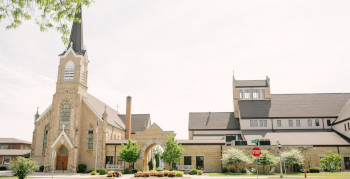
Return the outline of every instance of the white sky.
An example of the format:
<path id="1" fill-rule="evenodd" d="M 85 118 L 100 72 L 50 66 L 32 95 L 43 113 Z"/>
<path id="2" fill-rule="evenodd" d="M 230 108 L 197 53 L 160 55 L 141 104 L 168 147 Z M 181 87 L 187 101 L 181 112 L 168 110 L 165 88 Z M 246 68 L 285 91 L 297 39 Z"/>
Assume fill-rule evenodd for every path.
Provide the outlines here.
<path id="1" fill-rule="evenodd" d="M 232 96 L 232 73 L 234 69 L 236 79 L 264 79 L 268 75 L 271 79 L 271 93 L 327 93 L 350 92 L 350 50 L 350 1 L 328 1 L 315 0 L 271 1 L 223 0 L 219 1 L 159 0 L 97 0 L 88 8 L 83 9 L 84 42 L 87 47 L 90 63 L 88 80 L 89 92 L 112 107 L 120 105 L 119 112 L 125 113 L 126 96 L 130 94 L 133 98 L 132 113 L 150 113 L 152 121 L 157 123 L 163 130 L 174 130 L 179 138 L 184 139 L 188 138 L 188 112 L 222 112 L 233 111 Z M 52 31 L 41 33 L 33 21 L 24 23 L 19 29 L 7 31 L 4 27 L 4 22 L 0 22 L 0 137 L 13 137 L 31 141 L 34 127 L 34 116 L 37 105 L 41 114 L 52 102 L 52 97 L 55 92 L 55 85 L 59 60 L 58 54 L 65 50 L 58 33 Z"/>

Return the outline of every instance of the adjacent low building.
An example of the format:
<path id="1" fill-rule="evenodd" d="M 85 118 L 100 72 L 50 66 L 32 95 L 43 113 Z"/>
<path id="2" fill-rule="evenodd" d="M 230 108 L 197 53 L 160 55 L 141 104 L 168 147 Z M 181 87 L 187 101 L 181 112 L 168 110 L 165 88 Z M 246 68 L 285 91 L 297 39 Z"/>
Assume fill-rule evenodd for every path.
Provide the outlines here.
<path id="1" fill-rule="evenodd" d="M 7 169 L 11 169 L 10 164 L 10 162 L 16 160 L 17 157 L 23 157 L 28 158 L 30 157 L 31 149 L 31 142 L 26 141 L 14 138 L 0 138 L 0 166 L 3 166 L 7 168 Z"/>

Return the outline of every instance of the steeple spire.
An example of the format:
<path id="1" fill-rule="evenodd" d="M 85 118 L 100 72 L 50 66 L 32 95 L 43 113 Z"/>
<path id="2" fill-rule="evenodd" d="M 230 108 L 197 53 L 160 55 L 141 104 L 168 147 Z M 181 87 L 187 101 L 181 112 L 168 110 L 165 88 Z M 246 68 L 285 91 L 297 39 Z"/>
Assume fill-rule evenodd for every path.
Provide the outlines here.
<path id="1" fill-rule="evenodd" d="M 70 36 L 70 42 L 68 48 L 72 46 L 74 52 L 80 55 L 84 55 L 86 50 L 84 49 L 83 38 L 83 31 L 82 10 L 82 6 L 78 4 L 75 15 L 75 19 L 80 19 L 81 21 L 82 22 L 74 21 L 73 22 L 73 23 Z"/>

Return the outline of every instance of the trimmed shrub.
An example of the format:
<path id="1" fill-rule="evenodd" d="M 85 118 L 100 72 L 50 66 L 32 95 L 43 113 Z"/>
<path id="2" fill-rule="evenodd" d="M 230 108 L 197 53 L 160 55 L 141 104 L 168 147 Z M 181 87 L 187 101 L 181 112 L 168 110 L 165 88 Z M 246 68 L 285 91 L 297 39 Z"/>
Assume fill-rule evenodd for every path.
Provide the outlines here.
<path id="1" fill-rule="evenodd" d="M 171 168 L 170 170 L 169 168 L 169 171 L 173 171 L 175 170 Z"/>
<path id="2" fill-rule="evenodd" d="M 175 177 L 176 175 L 176 173 L 174 172 L 169 172 L 168 175 L 168 177 Z"/>
<path id="3" fill-rule="evenodd" d="M 240 172 L 243 173 L 247 173 L 249 171 L 245 168 L 241 168 Z"/>
<path id="4" fill-rule="evenodd" d="M 181 171 L 177 171 L 176 174 L 177 177 L 181 177 L 185 174 Z"/>
<path id="5" fill-rule="evenodd" d="M 160 177 L 164 177 L 164 173 L 158 173 L 157 176 Z"/>
<path id="6" fill-rule="evenodd" d="M 163 171 L 164 169 L 159 167 L 155 170 L 159 171 Z"/>
<path id="7" fill-rule="evenodd" d="M 87 167 L 87 165 L 85 164 L 79 164 L 78 167 L 78 171 L 76 172 L 80 173 L 84 173 L 86 171 Z"/>
<path id="8" fill-rule="evenodd" d="M 131 172 L 129 168 L 125 168 L 124 170 L 124 174 L 130 174 Z"/>
<path id="9" fill-rule="evenodd" d="M 310 173 L 310 170 L 309 169 L 302 169 L 301 168 L 300 173 L 304 173 L 305 170 L 306 170 L 307 173 Z"/>
<path id="10" fill-rule="evenodd" d="M 227 173 L 228 171 L 228 169 L 224 167 L 223 169 L 222 167 L 222 173 Z"/>
<path id="11" fill-rule="evenodd" d="M 150 173 L 143 173 L 143 177 L 149 177 L 150 175 Z"/>
<path id="12" fill-rule="evenodd" d="M 5 166 L 0 166 L 0 171 L 3 170 L 7 170 L 7 167 Z"/>
<path id="13" fill-rule="evenodd" d="M 99 173 L 101 174 L 99 175 L 103 175 L 107 174 L 107 170 L 105 168 L 101 168 Z"/>
<path id="14" fill-rule="evenodd" d="M 232 173 L 236 173 L 235 169 L 233 168 L 231 168 L 230 171 Z"/>
<path id="15" fill-rule="evenodd" d="M 94 175 L 98 174 L 97 173 L 96 171 L 93 171 L 89 174 Z"/>
<path id="16" fill-rule="evenodd" d="M 203 173 L 203 171 L 202 170 L 198 170 L 197 173 L 198 175 L 202 175 Z"/>
<path id="17" fill-rule="evenodd" d="M 164 170 L 163 174 L 164 172 L 164 176 L 168 176 L 168 175 L 170 171 L 168 170 Z"/>
<path id="18" fill-rule="evenodd" d="M 197 170 L 194 168 L 190 170 L 189 173 L 191 175 L 197 175 Z"/>
<path id="19" fill-rule="evenodd" d="M 310 173 L 320 173 L 320 168 L 309 168 Z"/>
<path id="20" fill-rule="evenodd" d="M 44 166 L 40 166 L 39 171 L 42 172 L 44 171 Z"/>
<path id="21" fill-rule="evenodd" d="M 137 173 L 139 171 L 136 169 L 132 169 L 132 173 Z"/>

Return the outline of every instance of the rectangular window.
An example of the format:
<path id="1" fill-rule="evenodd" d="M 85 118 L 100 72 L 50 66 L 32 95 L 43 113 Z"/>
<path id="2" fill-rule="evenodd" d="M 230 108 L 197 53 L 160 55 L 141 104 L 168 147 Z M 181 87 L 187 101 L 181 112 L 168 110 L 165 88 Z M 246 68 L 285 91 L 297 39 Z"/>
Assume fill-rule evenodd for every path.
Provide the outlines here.
<path id="1" fill-rule="evenodd" d="M 312 125 L 312 121 L 310 120 L 308 120 L 308 126 L 311 127 Z"/>
<path id="2" fill-rule="evenodd" d="M 260 145 L 271 145 L 271 144 L 270 140 L 261 140 L 260 143 Z"/>
<path id="3" fill-rule="evenodd" d="M 113 156 L 106 156 L 106 164 L 113 164 Z"/>
<path id="4" fill-rule="evenodd" d="M 298 127 L 302 126 L 300 124 L 300 120 L 296 120 L 296 126 Z"/>
<path id="5" fill-rule="evenodd" d="M 262 89 L 261 92 L 261 98 L 265 98 L 265 89 Z"/>
<path id="6" fill-rule="evenodd" d="M 203 170 L 204 168 L 204 157 L 202 156 L 196 156 L 196 169 Z"/>
<path id="7" fill-rule="evenodd" d="M 320 126 L 319 120 L 317 119 L 316 118 L 315 123 L 316 126 Z"/>
<path id="8" fill-rule="evenodd" d="M 345 169 L 348 169 L 346 170 L 350 169 L 350 158 L 348 157 L 344 157 L 344 161 Z"/>
<path id="9" fill-rule="evenodd" d="M 258 120 L 254 120 L 254 127 L 258 127 Z"/>
<path id="10" fill-rule="evenodd" d="M 344 128 L 346 132 L 347 131 L 346 124 L 344 124 Z"/>
<path id="11" fill-rule="evenodd" d="M 264 127 L 267 127 L 267 120 L 264 120 Z"/>
<path id="12" fill-rule="evenodd" d="M 327 126 L 331 126 L 331 120 L 329 118 L 327 121 Z"/>
<path id="13" fill-rule="evenodd" d="M 232 140 L 236 140 L 236 136 L 234 135 L 230 135 L 226 136 L 226 142 L 231 142 Z"/>
<path id="14" fill-rule="evenodd" d="M 293 120 L 289 120 L 289 127 L 293 127 Z"/>
<path id="15" fill-rule="evenodd" d="M 260 98 L 260 90 L 258 89 L 253 89 L 253 98 L 256 99 Z"/>
<path id="16" fill-rule="evenodd" d="M 1 146 L 0 144 L 0 149 L 9 149 L 7 144 L 2 144 Z"/>
<path id="17" fill-rule="evenodd" d="M 350 128 L 350 126 L 348 122 L 348 131 Z"/>
<path id="18" fill-rule="evenodd" d="M 10 157 L 4 157 L 3 164 L 6 165 L 10 164 Z"/>
<path id="19" fill-rule="evenodd" d="M 244 98 L 247 99 L 251 98 L 251 93 L 250 95 L 251 91 L 250 89 L 246 89 L 245 91 L 244 89 Z"/>
<path id="20" fill-rule="evenodd" d="M 263 127 L 263 120 L 259 120 L 260 127 Z"/>
<path id="21" fill-rule="evenodd" d="M 254 121 L 252 120 L 250 120 L 250 127 L 254 127 Z"/>
<path id="22" fill-rule="evenodd" d="M 243 90 L 240 90 L 240 98 L 243 99 L 244 97 L 244 95 Z"/>
<path id="23" fill-rule="evenodd" d="M 191 159 L 192 161 L 191 157 L 192 156 L 184 156 L 184 165 L 191 165 Z"/>
<path id="24" fill-rule="evenodd" d="M 281 127 L 281 120 L 277 120 L 277 126 L 280 127 Z"/>

